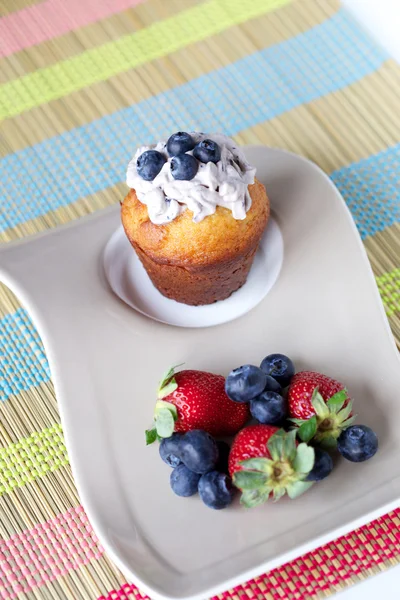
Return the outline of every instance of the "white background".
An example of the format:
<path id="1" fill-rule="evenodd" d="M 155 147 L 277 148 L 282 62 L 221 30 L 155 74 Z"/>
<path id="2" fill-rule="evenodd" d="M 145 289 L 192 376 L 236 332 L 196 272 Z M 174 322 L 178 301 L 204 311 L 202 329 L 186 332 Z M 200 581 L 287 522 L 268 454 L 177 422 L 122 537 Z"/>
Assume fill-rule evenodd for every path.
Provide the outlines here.
<path id="1" fill-rule="evenodd" d="M 396 566 L 378 575 L 368 578 L 364 581 L 355 585 L 344 591 L 333 596 L 332 600 L 363 600 L 399 600 L 400 594 L 399 590 L 400 578 L 400 566 Z M 307 600 L 305 597 L 303 600 Z"/>
<path id="2" fill-rule="evenodd" d="M 364 26 L 397 61 L 400 62 L 400 0 L 342 0 L 342 2 Z"/>

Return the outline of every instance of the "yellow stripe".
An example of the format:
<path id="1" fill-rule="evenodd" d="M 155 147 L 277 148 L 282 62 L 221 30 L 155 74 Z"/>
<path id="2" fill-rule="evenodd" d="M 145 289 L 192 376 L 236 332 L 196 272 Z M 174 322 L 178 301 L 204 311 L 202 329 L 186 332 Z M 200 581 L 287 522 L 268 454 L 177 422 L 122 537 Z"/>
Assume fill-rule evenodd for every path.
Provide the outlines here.
<path id="1" fill-rule="evenodd" d="M 146 0 L 143 4 L 139 4 L 132 8 L 128 8 L 122 12 L 117 13 L 64 34 L 23 49 L 8 56 L 0 57 L 1 84 L 40 69 L 47 68 L 61 61 L 65 61 L 86 51 L 100 46 L 114 40 L 130 35 L 151 25 L 155 22 L 172 17 L 177 14 L 185 8 L 200 4 L 200 0 L 160 0 Z M 97 0 L 101 4 L 106 0 Z M 81 0 L 87 4 L 88 0 Z M 93 4 L 95 0 L 90 0 Z"/>
<path id="2" fill-rule="evenodd" d="M 108 80 L 77 91 L 64 98 L 54 100 L 43 106 L 38 106 L 13 118 L 5 120 L 2 124 L 2 133 L 8 144 L 7 153 L 11 153 L 72 129 L 78 127 L 178 86 L 217 69 L 225 67 L 256 51 L 264 49 L 307 31 L 334 15 L 339 6 L 333 5 L 322 8 L 315 4 L 315 0 L 301 0 L 301 6 L 305 13 L 302 19 L 298 18 L 299 7 L 297 2 L 289 4 L 277 11 L 247 21 L 245 25 L 234 27 L 172 53 L 167 56 L 114 76 Z"/>
<path id="3" fill-rule="evenodd" d="M 47 474 L 69 464 L 61 426 L 56 423 L 51 427 L 38 432 L 33 432 L 29 437 L 21 439 L 15 443 L 0 449 L 0 494 L 9 493 L 16 487 L 21 487 Z"/>
<path id="4" fill-rule="evenodd" d="M 39 3 L 41 1 L 39 0 L 3 0 L 0 3 L 0 17 L 6 16 L 12 13 L 32 6 Z"/>
<path id="5" fill-rule="evenodd" d="M 13 116 L 39 105 L 61 97 L 122 72 L 176 51 L 188 45 L 206 38 L 233 26 L 287 4 L 291 0 L 253 0 L 249 2 L 241 0 L 210 0 L 203 4 L 189 9 L 140 31 L 90 50 L 70 59 L 40 70 L 4 84 L 0 88 L 0 119 Z"/>
<path id="6" fill-rule="evenodd" d="M 382 231 L 377 233 L 373 236 L 369 236 L 364 239 L 364 244 L 375 275 L 378 287 L 390 324 L 393 335 L 400 351 L 400 224 L 396 223 Z"/>
<path id="7" fill-rule="evenodd" d="M 388 316 L 391 316 L 397 312 L 400 312 L 400 267 L 377 278 L 376 277 L 379 290 Z"/>

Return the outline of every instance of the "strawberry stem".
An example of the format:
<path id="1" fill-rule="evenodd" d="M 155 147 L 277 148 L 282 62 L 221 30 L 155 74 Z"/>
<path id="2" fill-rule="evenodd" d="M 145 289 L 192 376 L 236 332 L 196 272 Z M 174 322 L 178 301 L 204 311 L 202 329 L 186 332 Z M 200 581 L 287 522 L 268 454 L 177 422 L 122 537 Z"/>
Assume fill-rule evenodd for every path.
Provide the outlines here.
<path id="1" fill-rule="evenodd" d="M 341 390 L 335 394 L 325 402 L 317 386 L 313 392 L 311 402 L 316 414 L 309 418 L 304 420 L 298 419 L 289 419 L 295 424 L 299 438 L 304 442 L 308 443 L 312 440 L 328 448 L 334 448 L 336 445 L 336 441 L 342 431 L 348 427 L 353 423 L 355 416 L 351 416 L 352 406 L 352 401 L 350 400 L 346 389 Z"/>
<path id="2" fill-rule="evenodd" d="M 176 370 L 185 363 L 182 363 L 169 368 L 163 375 L 158 387 L 157 394 L 158 399 L 162 399 L 175 391 L 178 387 L 175 379 Z"/>
<path id="3" fill-rule="evenodd" d="M 313 448 L 301 442 L 297 447 L 295 439 L 296 435 L 295 431 L 287 433 L 283 430 L 279 430 L 269 439 L 268 448 L 271 458 L 253 458 L 241 462 L 241 470 L 236 472 L 233 477 L 233 482 L 242 492 L 241 503 L 249 508 L 265 502 L 272 496 L 275 501 L 279 500 L 286 492 L 290 498 L 295 498 L 311 487 L 312 482 L 304 481 L 314 465 L 315 456 Z"/>

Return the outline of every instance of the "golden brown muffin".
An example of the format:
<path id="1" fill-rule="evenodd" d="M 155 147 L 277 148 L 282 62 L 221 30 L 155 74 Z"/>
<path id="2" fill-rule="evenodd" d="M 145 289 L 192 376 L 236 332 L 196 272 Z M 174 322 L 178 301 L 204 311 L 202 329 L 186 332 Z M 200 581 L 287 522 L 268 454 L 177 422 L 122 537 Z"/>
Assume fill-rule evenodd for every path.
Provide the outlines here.
<path id="1" fill-rule="evenodd" d="M 204 305 L 225 299 L 242 286 L 245 282 L 260 240 L 268 220 L 270 211 L 269 201 L 264 186 L 256 179 L 254 184 L 248 186 L 252 201 L 252 205 L 244 220 L 236 220 L 229 209 L 217 206 L 215 213 L 196 223 L 192 221 L 193 213 L 187 209 L 170 223 L 163 225 L 156 225 L 150 221 L 146 205 L 138 200 L 135 192 L 132 188 L 122 203 L 121 212 L 122 222 L 127 236 L 156 288 L 165 296 L 179 302 L 191 305 Z"/>

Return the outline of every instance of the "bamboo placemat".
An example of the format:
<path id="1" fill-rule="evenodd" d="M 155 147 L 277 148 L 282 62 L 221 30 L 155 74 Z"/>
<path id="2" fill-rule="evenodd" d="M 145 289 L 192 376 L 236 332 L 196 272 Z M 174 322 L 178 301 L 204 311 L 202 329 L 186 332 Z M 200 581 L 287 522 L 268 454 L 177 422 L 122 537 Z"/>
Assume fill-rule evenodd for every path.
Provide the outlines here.
<path id="1" fill-rule="evenodd" d="M 119 201 L 125 190 L 123 182 L 126 164 L 138 144 L 164 137 L 179 129 L 226 132 L 242 144 L 257 143 L 286 148 L 312 159 L 330 175 L 347 202 L 365 244 L 395 339 L 400 345 L 400 120 L 398 106 L 400 94 L 400 68 L 372 41 L 335 0 L 47 0 L 1 0 L 0 5 L 0 55 L 1 185 L 0 240 L 5 243 L 64 223 Z M 70 469 L 46 355 L 32 321 L 14 296 L 4 286 L 0 288 L 0 511 L 0 598 L 91 600 L 124 600 L 144 597 L 112 564 L 101 547 L 81 507 Z M 323 597 L 400 561 L 399 516 L 398 510 L 320 549 L 220 596 L 232 599 L 303 599 Z"/>

